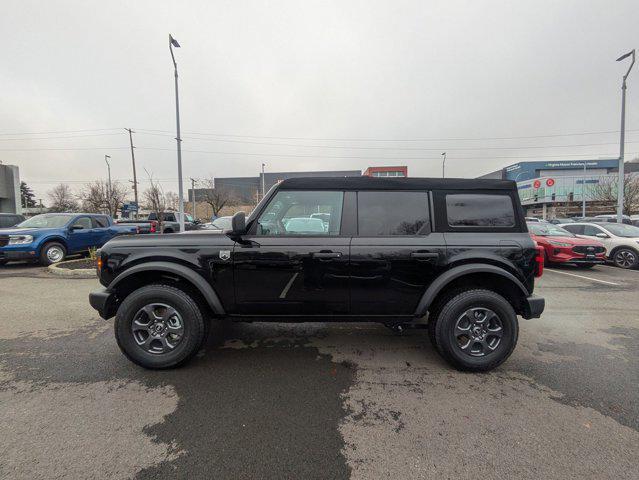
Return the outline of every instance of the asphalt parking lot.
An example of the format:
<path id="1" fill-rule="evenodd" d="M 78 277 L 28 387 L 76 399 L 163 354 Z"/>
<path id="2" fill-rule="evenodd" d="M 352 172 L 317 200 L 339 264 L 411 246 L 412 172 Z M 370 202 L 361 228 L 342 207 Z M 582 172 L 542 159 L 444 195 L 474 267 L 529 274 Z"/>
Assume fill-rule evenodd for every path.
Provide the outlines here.
<path id="1" fill-rule="evenodd" d="M 536 292 L 547 298 L 547 309 L 542 319 L 521 321 L 520 342 L 511 359 L 491 374 L 463 374 L 452 369 L 437 356 L 422 330 L 398 335 L 375 324 L 239 324 L 229 327 L 224 338 L 212 337 L 194 361 L 180 369 L 158 372 L 142 370 L 126 360 L 115 344 L 111 322 L 102 321 L 89 306 L 86 298 L 98 281 L 56 278 L 37 266 L 10 265 L 0 269 L 0 477 L 13 479 L 66 478 L 399 478 L 553 478 L 637 478 L 639 455 L 639 271 L 626 271 L 603 265 L 587 271 L 568 268 L 546 270 Z"/>

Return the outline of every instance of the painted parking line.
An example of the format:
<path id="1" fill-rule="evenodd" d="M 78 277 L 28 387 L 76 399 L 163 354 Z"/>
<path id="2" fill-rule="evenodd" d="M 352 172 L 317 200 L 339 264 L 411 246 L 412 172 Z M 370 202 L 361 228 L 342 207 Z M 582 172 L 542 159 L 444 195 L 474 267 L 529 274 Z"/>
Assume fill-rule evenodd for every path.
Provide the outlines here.
<path id="1" fill-rule="evenodd" d="M 613 282 L 598 279 L 582 275 L 561 271 L 555 270 L 545 269 L 544 273 L 549 272 L 562 274 L 584 279 L 609 285 L 618 286 L 621 284 Z"/>
<path id="2" fill-rule="evenodd" d="M 610 265 L 599 265 L 600 267 L 604 267 L 608 269 L 613 269 L 619 271 L 625 271 L 630 272 L 639 273 L 639 270 L 631 269 L 622 269 L 622 268 Z"/>

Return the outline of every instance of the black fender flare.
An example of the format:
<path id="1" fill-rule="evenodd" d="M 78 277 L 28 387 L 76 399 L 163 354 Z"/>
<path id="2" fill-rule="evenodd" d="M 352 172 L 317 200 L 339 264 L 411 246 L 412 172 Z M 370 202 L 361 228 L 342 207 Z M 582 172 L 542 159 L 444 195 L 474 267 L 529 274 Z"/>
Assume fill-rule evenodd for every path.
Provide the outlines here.
<path id="1" fill-rule="evenodd" d="M 225 312 L 223 306 L 217 294 L 210 284 L 200 275 L 188 267 L 176 263 L 156 261 L 157 262 L 149 262 L 136 265 L 126 270 L 117 276 L 108 286 L 108 291 L 114 291 L 118 284 L 127 278 L 140 272 L 153 271 L 166 272 L 182 278 L 195 286 L 202 295 L 215 314 L 224 316 Z"/>
<path id="2" fill-rule="evenodd" d="M 439 276 L 428 288 L 423 295 L 416 309 L 415 315 L 420 317 L 426 314 L 429 307 L 437 296 L 448 284 L 456 279 L 466 275 L 477 273 L 488 273 L 500 275 L 514 284 L 520 290 L 523 297 L 528 297 L 529 294 L 525 286 L 514 275 L 500 267 L 488 264 L 464 264 L 452 268 Z"/>

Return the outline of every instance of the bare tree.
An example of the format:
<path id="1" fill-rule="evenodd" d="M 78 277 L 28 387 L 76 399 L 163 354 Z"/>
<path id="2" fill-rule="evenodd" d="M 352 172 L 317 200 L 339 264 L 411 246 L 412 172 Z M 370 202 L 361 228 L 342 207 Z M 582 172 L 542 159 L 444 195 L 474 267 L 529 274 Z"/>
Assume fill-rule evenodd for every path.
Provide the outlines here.
<path id="1" fill-rule="evenodd" d="M 616 176 L 601 177 L 598 183 L 592 185 L 589 197 L 592 200 L 612 205 L 616 205 L 618 188 L 618 180 Z M 623 213 L 629 215 L 639 208 L 639 177 L 629 174 L 624 176 L 624 188 Z"/>
<path id="2" fill-rule="evenodd" d="M 128 193 L 127 188 L 116 181 L 109 187 L 108 183 L 102 180 L 97 180 L 91 183 L 86 184 L 79 196 L 83 209 L 88 212 L 95 213 L 107 213 L 113 217 L 115 217 L 119 208 L 122 206 Z"/>
<path id="3" fill-rule="evenodd" d="M 157 231 L 161 233 L 163 232 L 163 214 L 166 209 L 166 197 L 159 182 L 155 181 L 150 173 L 147 170 L 147 174 L 149 178 L 150 186 L 142 193 L 148 208 L 152 211 L 156 213 L 158 221 L 158 226 Z"/>
<path id="4" fill-rule="evenodd" d="M 166 209 L 171 210 L 177 211 L 179 208 L 179 196 L 175 192 L 169 191 L 165 193 Z"/>
<path id="5" fill-rule="evenodd" d="M 61 183 L 48 192 L 51 203 L 49 210 L 53 212 L 74 212 L 78 210 L 78 203 L 70 189 L 69 185 Z"/>
<path id="6" fill-rule="evenodd" d="M 211 207 L 213 215 L 217 217 L 221 210 L 226 206 L 233 206 L 238 202 L 231 191 L 221 187 L 215 188 L 214 181 L 213 179 L 204 180 L 205 187 L 201 192 L 201 199 Z"/>

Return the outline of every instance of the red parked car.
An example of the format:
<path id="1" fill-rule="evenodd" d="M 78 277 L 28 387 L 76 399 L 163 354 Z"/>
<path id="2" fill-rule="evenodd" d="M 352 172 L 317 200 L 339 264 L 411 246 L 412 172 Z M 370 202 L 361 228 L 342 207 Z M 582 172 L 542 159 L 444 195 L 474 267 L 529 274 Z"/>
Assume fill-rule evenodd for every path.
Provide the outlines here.
<path id="1" fill-rule="evenodd" d="M 595 240 L 579 238 L 570 232 L 557 225 L 546 223 L 541 223 L 531 222 L 527 224 L 532 238 L 544 249 L 544 264 L 549 265 L 556 263 L 569 263 L 574 264 L 581 268 L 589 268 L 597 264 L 605 263 L 605 248 L 603 244 Z"/>

